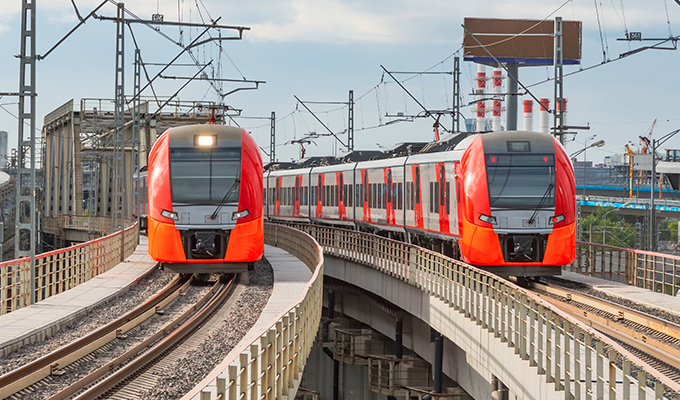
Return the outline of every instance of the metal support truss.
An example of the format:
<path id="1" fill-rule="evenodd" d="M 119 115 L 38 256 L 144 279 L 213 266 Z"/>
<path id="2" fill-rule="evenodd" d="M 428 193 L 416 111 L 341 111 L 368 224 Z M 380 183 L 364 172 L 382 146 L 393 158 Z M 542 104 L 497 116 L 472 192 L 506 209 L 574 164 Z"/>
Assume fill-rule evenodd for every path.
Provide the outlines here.
<path id="1" fill-rule="evenodd" d="M 125 23 L 123 22 L 124 12 L 124 4 L 119 2 L 117 12 L 116 56 L 115 79 L 115 99 L 114 122 L 115 131 L 113 141 L 113 151 L 112 198 L 113 202 L 111 210 L 112 224 L 112 230 L 120 229 L 124 227 L 124 219 L 127 215 L 126 202 L 124 194 L 125 181 L 124 170 L 125 172 L 124 113 L 125 100 L 124 97 L 124 29 Z"/>
<path id="2" fill-rule="evenodd" d="M 273 110 L 271 113 L 271 122 L 270 143 L 270 162 L 273 163 L 276 161 L 275 138 L 275 113 Z"/>
<path id="3" fill-rule="evenodd" d="M 141 101 L 139 92 L 141 87 L 141 66 L 142 62 L 141 58 L 140 49 L 135 49 L 135 55 L 133 92 L 132 113 L 133 122 L 132 129 L 132 191 L 133 204 L 135 208 L 134 212 L 136 216 L 139 216 L 143 210 L 140 209 L 140 196 L 139 191 L 141 186 L 139 173 L 140 165 L 140 135 Z"/>
<path id="4" fill-rule="evenodd" d="M 349 90 L 348 111 L 348 146 L 347 151 L 351 153 L 354 149 L 354 109 L 353 90 Z"/>
<path id="5" fill-rule="evenodd" d="M 19 86 L 18 152 L 16 203 L 15 246 L 15 258 L 30 257 L 31 261 L 30 296 L 30 304 L 35 302 L 35 266 L 37 217 L 36 208 L 36 140 L 35 136 L 36 76 L 36 61 L 35 0 L 22 0 L 22 27 L 21 38 Z"/>
<path id="6" fill-rule="evenodd" d="M 555 17 L 554 34 L 554 93 L 555 103 L 553 117 L 554 115 L 554 134 L 563 145 L 564 143 L 564 123 L 563 116 L 565 105 L 563 99 L 563 42 L 562 19 L 561 17 Z"/>
<path id="7" fill-rule="evenodd" d="M 454 57 L 453 84 L 453 92 L 452 115 L 452 132 L 461 132 L 460 127 L 460 57 Z"/>

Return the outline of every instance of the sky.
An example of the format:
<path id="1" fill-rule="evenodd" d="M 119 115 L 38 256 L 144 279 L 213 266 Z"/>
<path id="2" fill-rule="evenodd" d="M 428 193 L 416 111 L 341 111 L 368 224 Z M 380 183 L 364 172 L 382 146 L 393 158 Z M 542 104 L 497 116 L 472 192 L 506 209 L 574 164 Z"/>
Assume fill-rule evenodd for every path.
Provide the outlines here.
<path id="1" fill-rule="evenodd" d="M 320 136 L 306 145 L 308 156 L 342 154 L 346 140 L 348 90 L 355 91 L 355 150 L 386 149 L 400 142 L 434 140 L 431 118 L 389 123 L 400 118 L 385 115 L 416 115 L 422 110 L 381 68 L 401 73 L 394 75 L 419 102 L 432 111 L 451 108 L 453 56 L 462 56 L 463 21 L 465 17 L 536 19 L 561 18 L 582 21 L 582 60 L 579 66 L 565 66 L 564 94 L 568 99 L 568 125 L 590 126 L 590 130 L 568 136 L 567 150 L 570 155 L 597 140 L 605 140 L 605 146 L 587 150 L 587 159 L 600 164 L 605 157 L 623 153 L 626 142 L 638 147 L 640 135 L 647 135 L 655 119 L 654 139 L 680 128 L 680 80 L 677 74 L 680 50 L 646 50 L 618 60 L 620 54 L 654 42 L 620 42 L 626 31 L 641 32 L 644 38 L 663 38 L 680 35 L 680 4 L 673 0 L 571 0 L 461 1 L 429 0 L 412 1 L 400 0 L 261 0 L 246 2 L 215 0 L 138 0 L 125 4 L 132 13 L 146 20 L 153 14 L 163 14 L 165 21 L 200 22 L 219 19 L 218 24 L 249 27 L 241 40 L 224 40 L 221 51 L 215 43 L 195 48 L 192 58 L 185 54 L 165 75 L 192 76 L 199 70 L 194 64 L 212 62 L 207 70 L 210 75 L 239 80 L 264 81 L 257 90 L 240 90 L 223 98 L 226 104 L 242 112 L 233 121 L 251 132 L 265 152 L 269 152 L 270 128 L 267 118 L 276 111 L 276 154 L 280 162 L 300 158 L 300 146 L 293 141 L 315 134 Z M 115 23 L 90 19 L 43 60 L 37 62 L 37 129 L 41 129 L 45 115 L 71 99 L 114 98 L 115 60 Z M 79 22 L 73 4 L 83 17 L 100 4 L 101 0 L 37 0 L 36 53 L 43 55 Z M 181 51 L 175 42 L 188 44 L 198 36 L 199 28 L 161 27 L 160 33 L 142 24 L 130 24 L 150 76 L 161 69 L 152 63 L 168 63 Z M 18 91 L 21 0 L 0 0 L 0 92 Z M 521 67 L 519 79 L 538 98 L 553 98 L 552 67 Z M 0 130 L 9 131 L 10 148 L 17 146 L 17 98 L 0 97 Z M 182 101 L 219 101 L 220 97 L 206 81 L 194 81 L 178 94 Z M 472 102 L 477 64 L 461 61 L 462 105 Z M 129 29 L 125 34 L 126 96 L 132 95 L 134 43 Z M 159 79 L 153 85 L 158 96 L 172 96 L 184 82 L 179 80 Z M 99 15 L 115 16 L 116 8 L 111 0 L 100 10 Z M 254 84 L 223 82 L 222 93 Z M 666 141 L 665 148 L 680 149 L 680 134 Z M 302 99 L 323 122 L 322 126 L 294 97 Z M 475 118 L 472 105 L 462 109 L 464 118 Z M 451 129 L 450 117 L 441 117 L 444 128 Z M 221 29 L 221 36 L 233 36 L 234 30 Z M 339 141 L 329 136 L 325 125 L 338 135 Z M 534 128 L 538 128 L 538 114 L 534 114 Z"/>

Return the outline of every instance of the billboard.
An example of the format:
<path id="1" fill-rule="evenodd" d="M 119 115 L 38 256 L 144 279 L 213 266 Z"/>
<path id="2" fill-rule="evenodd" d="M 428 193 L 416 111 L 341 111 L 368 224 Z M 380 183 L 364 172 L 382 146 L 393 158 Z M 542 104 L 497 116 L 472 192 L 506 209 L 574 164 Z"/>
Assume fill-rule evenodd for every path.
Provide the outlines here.
<path id="1" fill-rule="evenodd" d="M 465 29 L 463 42 L 464 50 L 464 60 L 491 65 L 497 65 L 494 57 L 502 63 L 515 63 L 528 66 L 535 65 L 552 65 L 554 58 L 554 28 L 555 22 L 551 20 L 497 19 L 488 18 L 464 18 Z M 579 64 L 581 57 L 581 21 L 562 21 L 563 39 L 563 64 Z"/>

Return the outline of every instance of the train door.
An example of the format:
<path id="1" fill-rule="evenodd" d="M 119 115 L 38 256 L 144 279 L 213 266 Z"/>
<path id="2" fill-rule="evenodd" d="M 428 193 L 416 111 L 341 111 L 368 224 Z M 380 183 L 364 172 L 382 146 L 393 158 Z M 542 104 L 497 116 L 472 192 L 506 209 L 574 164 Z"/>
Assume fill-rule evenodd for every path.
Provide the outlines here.
<path id="1" fill-rule="evenodd" d="M 392 168 L 386 168 L 385 171 L 386 193 L 386 202 L 385 206 L 386 214 L 386 220 L 388 225 L 395 225 L 395 213 L 393 201 L 394 199 L 394 192 L 393 183 Z"/>
<path id="2" fill-rule="evenodd" d="M 336 172 L 336 178 L 338 190 L 338 199 L 337 204 L 339 216 L 339 220 L 346 220 L 346 199 L 344 183 L 344 177 L 343 172 Z"/>
<path id="3" fill-rule="evenodd" d="M 446 179 L 446 171 L 444 163 L 437 163 L 436 166 L 437 176 L 437 180 L 435 184 L 435 199 L 431 200 L 437 202 L 434 204 L 438 214 L 439 224 L 439 231 L 443 233 L 449 233 L 450 231 L 449 225 L 450 205 L 450 184 Z"/>
<path id="4" fill-rule="evenodd" d="M 424 229 L 423 212 L 422 207 L 421 184 L 420 165 L 413 165 L 414 186 L 413 190 L 415 199 L 414 203 L 415 225 L 416 229 Z"/>
<path id="5" fill-rule="evenodd" d="M 324 174 L 320 173 L 317 178 L 317 200 L 315 218 L 322 218 L 323 207 L 324 195 Z"/>
<path id="6" fill-rule="evenodd" d="M 361 170 L 362 177 L 363 195 L 362 203 L 363 201 L 363 222 L 371 222 L 370 210 L 369 203 L 369 196 L 370 192 L 368 174 L 368 170 Z"/>
<path id="7" fill-rule="evenodd" d="M 295 184 L 293 194 L 293 207 L 292 216 L 295 217 L 299 217 L 300 209 L 300 197 L 301 181 L 301 177 L 296 175 L 295 180 Z"/>
<path id="8" fill-rule="evenodd" d="M 455 209 L 455 213 L 451 213 L 456 216 L 456 231 L 451 233 L 459 235 L 462 231 L 463 212 L 462 214 L 463 208 L 461 204 L 462 193 L 461 191 L 463 187 L 462 181 L 462 177 L 461 166 L 459 161 L 454 162 L 455 189 L 453 196 L 451 200 L 451 207 Z"/>
<path id="9" fill-rule="evenodd" d="M 282 177 L 276 177 L 275 193 L 274 206 L 274 210 L 273 214 L 276 216 L 280 216 L 281 198 L 281 191 Z"/>

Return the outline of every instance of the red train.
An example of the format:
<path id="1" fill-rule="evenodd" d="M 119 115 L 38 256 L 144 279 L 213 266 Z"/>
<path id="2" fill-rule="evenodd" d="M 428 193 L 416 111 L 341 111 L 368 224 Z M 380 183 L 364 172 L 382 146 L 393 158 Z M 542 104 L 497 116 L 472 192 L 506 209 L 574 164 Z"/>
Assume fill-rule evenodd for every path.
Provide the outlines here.
<path id="1" fill-rule="evenodd" d="M 252 269 L 254 262 L 260 259 L 263 253 L 263 243 L 262 162 L 258 146 L 249 134 L 240 128 L 208 124 L 170 128 L 159 137 L 149 154 L 148 173 L 148 224 L 149 254 L 164 267 L 180 273 L 220 273 Z"/>
<path id="2" fill-rule="evenodd" d="M 451 151 L 411 155 L 404 157 L 308 168 L 271 171 L 265 173 L 265 211 L 267 218 L 341 225 L 364 230 L 397 233 L 410 241 L 456 245 L 462 260 L 505 276 L 560 275 L 561 266 L 571 263 L 575 256 L 575 185 L 573 167 L 562 145 L 550 135 L 533 132 L 513 131 L 487 133 L 466 138 Z"/>

